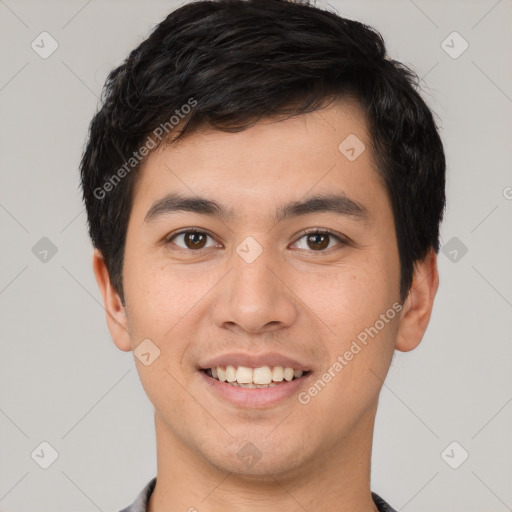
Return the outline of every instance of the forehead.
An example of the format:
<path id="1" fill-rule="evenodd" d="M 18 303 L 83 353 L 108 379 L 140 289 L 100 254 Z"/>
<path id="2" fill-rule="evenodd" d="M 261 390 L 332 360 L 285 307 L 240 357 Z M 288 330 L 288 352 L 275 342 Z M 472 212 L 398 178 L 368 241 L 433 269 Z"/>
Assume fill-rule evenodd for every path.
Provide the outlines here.
<path id="1" fill-rule="evenodd" d="M 370 137 L 366 115 L 360 103 L 353 97 L 334 101 L 327 107 L 305 114 L 296 114 L 292 116 L 277 115 L 271 118 L 264 118 L 248 128 L 235 132 L 216 129 L 203 125 L 190 134 L 185 134 L 184 138 L 172 142 L 168 145 L 162 145 L 161 150 L 171 149 L 177 158 L 182 154 L 187 154 L 187 158 L 202 158 L 220 150 L 220 146 L 236 150 L 236 154 L 231 150 L 229 154 L 230 159 L 236 156 L 241 160 L 247 157 L 254 158 L 258 157 L 265 158 L 261 150 L 281 150 L 283 157 L 289 156 L 298 158 L 303 156 L 330 153 L 337 156 L 340 152 L 348 157 L 355 156 L 343 152 L 339 146 L 347 137 L 355 143 L 370 143 Z"/>
<path id="2" fill-rule="evenodd" d="M 326 195 L 336 190 L 361 203 L 377 193 L 385 193 L 384 185 L 377 172 L 364 111 L 355 100 L 334 101 L 328 108 L 285 119 L 279 118 L 265 119 L 242 131 L 234 133 L 211 129 L 202 128 L 178 141 L 161 147 L 148 157 L 141 170 L 135 192 L 134 203 L 144 203 L 146 211 L 141 213 L 145 216 L 156 200 L 171 192 L 177 192 L 182 195 L 214 198 L 233 214 L 242 213 L 250 207 L 263 209 L 269 203 L 282 203 L 308 196 Z"/>

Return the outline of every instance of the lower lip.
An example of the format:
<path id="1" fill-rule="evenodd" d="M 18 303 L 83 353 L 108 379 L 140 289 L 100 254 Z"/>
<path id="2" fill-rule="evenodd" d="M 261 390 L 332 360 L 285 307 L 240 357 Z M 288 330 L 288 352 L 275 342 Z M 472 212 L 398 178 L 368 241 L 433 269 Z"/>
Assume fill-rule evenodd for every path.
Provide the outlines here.
<path id="1" fill-rule="evenodd" d="M 258 408 L 262 408 L 275 405 L 297 394 L 300 388 L 303 387 L 311 374 L 309 373 L 302 377 L 289 381 L 284 381 L 272 387 L 264 388 L 250 388 L 236 387 L 208 376 L 204 371 L 200 371 L 204 382 L 207 384 L 214 394 L 225 400 L 227 400 L 238 406 Z"/>

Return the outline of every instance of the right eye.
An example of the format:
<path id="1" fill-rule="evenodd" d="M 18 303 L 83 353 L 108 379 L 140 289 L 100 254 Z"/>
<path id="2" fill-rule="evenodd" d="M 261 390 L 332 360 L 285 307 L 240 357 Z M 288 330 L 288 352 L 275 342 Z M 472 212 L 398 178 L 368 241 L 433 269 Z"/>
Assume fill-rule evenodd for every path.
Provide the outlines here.
<path id="1" fill-rule="evenodd" d="M 189 228 L 170 235 L 166 239 L 165 244 L 167 245 L 172 244 L 177 245 L 180 249 L 192 251 L 198 251 L 205 248 L 215 246 L 215 242 L 209 246 L 205 245 L 208 238 L 213 239 L 208 233 L 195 229 L 191 229 Z M 175 240 L 179 240 L 183 245 L 175 242 Z"/>

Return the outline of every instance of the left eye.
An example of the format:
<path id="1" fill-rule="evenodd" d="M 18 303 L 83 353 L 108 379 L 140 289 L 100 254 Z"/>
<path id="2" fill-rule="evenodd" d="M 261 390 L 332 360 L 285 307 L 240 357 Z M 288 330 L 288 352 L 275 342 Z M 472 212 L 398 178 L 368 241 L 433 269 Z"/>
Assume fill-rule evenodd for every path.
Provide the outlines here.
<path id="1" fill-rule="evenodd" d="M 296 246 L 300 240 L 305 239 L 307 245 L 306 249 L 309 248 L 316 252 L 321 251 L 328 249 L 332 247 L 330 243 L 333 239 L 339 242 L 343 243 L 343 240 L 338 236 L 328 231 L 324 231 L 316 230 L 318 231 L 311 232 L 304 235 L 295 242 Z M 297 247 L 300 249 L 305 249 L 305 247 Z"/>

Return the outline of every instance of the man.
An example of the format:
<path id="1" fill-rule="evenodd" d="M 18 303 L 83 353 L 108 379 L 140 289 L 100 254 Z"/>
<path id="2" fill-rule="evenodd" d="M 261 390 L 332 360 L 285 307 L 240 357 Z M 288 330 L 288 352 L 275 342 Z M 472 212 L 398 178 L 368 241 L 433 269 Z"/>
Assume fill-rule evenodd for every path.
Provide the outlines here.
<path id="1" fill-rule="evenodd" d="M 445 206 L 445 162 L 443 147 L 431 113 L 415 89 L 416 75 L 405 66 L 386 57 L 383 40 L 375 30 L 305 3 L 280 0 L 223 0 L 190 3 L 171 13 L 107 79 L 103 106 L 93 119 L 81 166 L 82 184 L 94 250 L 93 269 L 103 297 L 109 330 L 118 349 L 133 351 L 141 382 L 156 411 L 157 473 L 126 511 L 295 511 L 350 512 L 393 511 L 391 505 L 370 490 L 371 447 L 378 398 L 395 350 L 410 351 L 420 343 L 428 324 L 438 284 L 437 260 L 439 229 Z"/>

